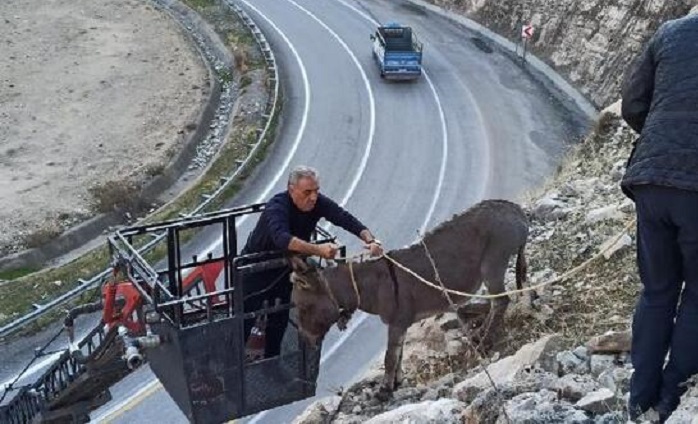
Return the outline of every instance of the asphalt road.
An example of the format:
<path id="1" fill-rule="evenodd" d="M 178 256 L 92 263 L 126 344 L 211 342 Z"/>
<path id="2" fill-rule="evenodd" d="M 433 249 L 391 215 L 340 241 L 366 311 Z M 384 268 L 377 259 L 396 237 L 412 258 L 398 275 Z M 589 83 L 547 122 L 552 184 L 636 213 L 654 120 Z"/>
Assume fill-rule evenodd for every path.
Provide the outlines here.
<path id="1" fill-rule="evenodd" d="M 389 250 L 409 244 L 421 233 L 485 197 L 515 199 L 553 173 L 568 146 L 582 136 L 589 119 L 572 102 L 554 97 L 524 69 L 488 41 L 451 22 L 404 1 L 354 0 L 239 0 L 268 36 L 279 62 L 284 92 L 284 114 L 280 134 L 266 161 L 257 170 L 233 204 L 259 202 L 284 189 L 289 168 L 303 163 L 320 169 L 322 191 L 347 207 L 373 230 Z M 355 316 L 347 333 L 332 332 L 325 341 L 317 395 L 324 396 L 358 379 L 384 350 L 386 328 L 375 317 Z M 145 366 L 114 387 L 114 400 L 92 415 L 94 422 L 187 422 L 182 414 Z M 411 25 L 424 43 L 424 76 L 419 81 L 404 83 L 382 81 L 371 55 L 369 36 L 378 22 L 396 21 Z M 44 334 L 16 345 L 0 370 L 0 380 L 9 380 Z M 251 423 L 289 423 L 310 401 L 303 401 L 248 418 Z M 361 249 L 355 238 L 340 229 L 331 228 L 353 253 Z M 193 250 L 216 249 L 217 240 L 199 240 Z M 239 227 L 241 242 L 255 220 L 247 218 Z"/>

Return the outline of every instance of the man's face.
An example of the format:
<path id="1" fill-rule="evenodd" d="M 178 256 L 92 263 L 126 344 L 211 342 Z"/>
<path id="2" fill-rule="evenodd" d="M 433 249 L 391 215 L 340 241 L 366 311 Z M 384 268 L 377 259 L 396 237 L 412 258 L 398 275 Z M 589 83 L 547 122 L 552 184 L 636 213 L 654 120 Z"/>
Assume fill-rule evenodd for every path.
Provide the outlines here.
<path id="1" fill-rule="evenodd" d="M 307 212 L 311 211 L 315 206 L 318 198 L 319 190 L 319 186 L 316 180 L 310 177 L 301 177 L 296 184 L 289 184 L 288 189 L 291 197 L 296 207 L 302 211 Z"/>

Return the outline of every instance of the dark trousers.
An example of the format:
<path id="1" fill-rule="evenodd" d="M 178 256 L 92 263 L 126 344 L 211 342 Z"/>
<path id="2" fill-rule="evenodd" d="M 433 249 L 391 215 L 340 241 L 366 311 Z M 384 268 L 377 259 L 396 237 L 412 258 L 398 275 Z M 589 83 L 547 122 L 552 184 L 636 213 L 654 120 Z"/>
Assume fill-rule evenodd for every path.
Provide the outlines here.
<path id="1" fill-rule="evenodd" d="M 289 280 L 290 271 L 286 269 L 278 270 L 279 269 L 246 275 L 244 281 L 244 291 L 245 295 L 244 308 L 245 312 L 252 312 L 263 308 L 265 299 L 268 303 L 268 307 L 273 307 L 278 297 L 283 305 L 288 305 L 290 301 L 292 286 Z M 265 358 L 269 358 L 280 354 L 282 340 L 289 320 L 289 309 L 270 314 L 267 316 L 266 328 Z M 245 320 L 245 341 L 249 336 L 250 332 L 255 323 L 254 319 Z"/>
<path id="2" fill-rule="evenodd" d="M 698 372 L 698 192 L 649 185 L 633 187 L 632 192 L 636 200 L 638 244 L 637 257 L 643 291 L 636 307 L 632 329 L 633 333 L 631 359 L 635 370 L 631 380 L 630 403 L 644 410 L 653 407 L 665 415 L 675 409 L 684 390 L 678 386 L 690 376 Z M 665 357 L 670 352 L 669 360 L 665 367 Z"/>

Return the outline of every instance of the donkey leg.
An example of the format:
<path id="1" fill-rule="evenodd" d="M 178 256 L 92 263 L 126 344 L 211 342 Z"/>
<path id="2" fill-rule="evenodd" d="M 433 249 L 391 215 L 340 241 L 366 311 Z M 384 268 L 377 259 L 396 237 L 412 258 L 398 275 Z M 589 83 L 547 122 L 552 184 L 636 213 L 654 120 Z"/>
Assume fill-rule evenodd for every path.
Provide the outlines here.
<path id="1" fill-rule="evenodd" d="M 525 241 L 519 248 L 515 267 L 516 283 L 517 289 L 522 289 L 526 283 L 528 278 L 528 267 L 525 254 Z M 528 306 L 532 309 L 538 309 L 536 302 L 539 298 L 538 292 L 535 290 L 530 290 L 528 297 Z"/>
<path id="2" fill-rule="evenodd" d="M 493 300 L 492 305 L 491 320 L 488 333 L 488 337 L 486 339 L 487 348 L 491 348 L 495 340 L 501 335 L 504 325 L 504 316 L 510 302 L 509 296 L 506 297 L 501 297 Z"/>
<path id="3" fill-rule="evenodd" d="M 395 375 L 394 388 L 396 389 L 400 386 L 403 379 L 403 373 L 402 362 L 404 346 L 404 337 L 403 335 L 402 342 L 399 347 L 399 352 L 396 371 Z"/>
<path id="4" fill-rule="evenodd" d="M 393 325 L 389 325 L 388 330 L 388 344 L 384 361 L 384 378 L 378 394 L 379 400 L 387 400 L 395 388 L 396 379 L 400 365 L 402 345 L 403 345 L 406 331 L 406 329 Z"/>
<path id="5" fill-rule="evenodd" d="M 500 294 L 505 292 L 505 286 L 504 282 L 506 270 L 508 265 L 509 257 L 503 254 L 496 254 L 482 264 L 482 271 L 485 283 L 490 294 L 495 295 Z M 487 322 L 483 330 L 485 334 L 481 341 L 487 349 L 491 348 L 503 327 L 504 316 L 510 300 L 508 296 L 502 296 L 491 300 L 491 307 Z"/>

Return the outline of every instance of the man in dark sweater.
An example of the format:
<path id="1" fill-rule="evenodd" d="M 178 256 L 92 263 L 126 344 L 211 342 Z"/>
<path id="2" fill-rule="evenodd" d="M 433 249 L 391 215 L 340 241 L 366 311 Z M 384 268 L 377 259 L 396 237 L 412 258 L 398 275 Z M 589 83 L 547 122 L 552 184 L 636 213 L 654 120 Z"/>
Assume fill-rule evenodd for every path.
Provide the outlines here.
<path id="1" fill-rule="evenodd" d="M 319 220 L 323 218 L 360 238 L 373 256 L 380 256 L 383 252 L 381 245 L 365 225 L 331 199 L 319 193 L 319 177 L 317 171 L 310 167 L 300 166 L 292 170 L 289 176 L 287 191 L 276 194 L 267 203 L 242 252 L 244 254 L 283 250 L 330 259 L 334 258 L 338 250 L 338 246 L 332 243 L 314 244 L 309 242 L 312 234 Z M 278 297 L 283 305 L 289 303 L 292 288 L 289 279 L 290 269 L 261 272 L 252 275 L 244 280 L 245 302 L 245 311 L 260 310 L 266 300 L 271 307 Z M 285 311 L 269 315 L 266 327 L 265 357 L 271 357 L 279 354 L 284 333 L 288 323 L 289 313 Z M 254 323 L 250 322 L 245 325 L 246 337 Z"/>
<path id="2" fill-rule="evenodd" d="M 636 202 L 638 248 L 637 257 L 643 290 L 636 307 L 633 322 L 632 360 L 634 371 L 631 382 L 629 405 L 631 419 L 635 419 L 646 410 L 653 408 L 659 413 L 661 421 L 665 421 L 677 406 L 685 389 L 681 384 L 698 371 L 698 15 L 691 15 L 685 18 L 669 21 L 660 27 L 626 78 L 623 88 L 622 116 L 640 135 L 622 182 L 622 189 Z M 664 364 L 668 352 L 669 360 Z"/>

